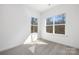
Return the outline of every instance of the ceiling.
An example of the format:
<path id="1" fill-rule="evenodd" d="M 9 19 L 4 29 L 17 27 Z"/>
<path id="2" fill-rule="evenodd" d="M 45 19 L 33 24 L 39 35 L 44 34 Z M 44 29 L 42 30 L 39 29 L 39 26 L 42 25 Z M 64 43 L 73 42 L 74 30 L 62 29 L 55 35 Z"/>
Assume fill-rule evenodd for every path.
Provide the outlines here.
<path id="1" fill-rule="evenodd" d="M 28 4 L 29 7 L 39 12 L 42 12 L 47 10 L 57 5 L 55 4 Z"/>

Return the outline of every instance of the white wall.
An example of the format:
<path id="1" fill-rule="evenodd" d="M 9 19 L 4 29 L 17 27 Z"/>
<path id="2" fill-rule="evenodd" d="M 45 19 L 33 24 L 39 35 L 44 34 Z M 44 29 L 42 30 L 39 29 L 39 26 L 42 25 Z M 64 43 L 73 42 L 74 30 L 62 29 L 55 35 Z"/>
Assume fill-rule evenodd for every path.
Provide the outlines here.
<path id="1" fill-rule="evenodd" d="M 16 5 L 17 4 L 13 5 L 8 5 L 4 4 L 6 5 L 0 5 L 0 51 L 3 50 L 11 48 L 21 44 L 23 44 L 23 43 L 26 37 L 27 38 L 29 36 L 30 32 L 30 22 L 31 24 L 30 19 L 31 17 L 29 16 L 38 16 L 37 12 L 35 12 L 31 10 L 25 5 L 18 5 L 20 4 Z"/>
<path id="2" fill-rule="evenodd" d="M 41 34 L 40 37 L 50 41 L 56 42 L 67 45 L 74 47 L 79 48 L 79 27 L 78 29 L 79 25 L 79 5 L 58 5 L 49 10 L 42 13 L 41 14 L 41 19 L 40 17 L 41 21 L 40 23 L 42 24 L 40 24 L 41 28 L 40 27 L 41 32 L 40 30 Z M 47 17 L 61 14 L 64 13 L 66 14 L 66 29 L 65 27 L 66 31 L 65 29 L 66 34 L 65 35 L 61 35 L 55 34 L 57 35 L 53 34 L 46 33 L 45 21 Z"/>

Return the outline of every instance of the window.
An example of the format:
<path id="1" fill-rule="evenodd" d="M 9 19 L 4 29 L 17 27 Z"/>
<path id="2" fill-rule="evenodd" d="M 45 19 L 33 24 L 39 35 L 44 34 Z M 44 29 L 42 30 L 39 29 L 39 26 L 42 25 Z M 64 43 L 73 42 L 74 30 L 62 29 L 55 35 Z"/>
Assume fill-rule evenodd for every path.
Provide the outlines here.
<path id="1" fill-rule="evenodd" d="M 65 24 L 65 17 L 63 13 L 62 15 L 60 15 L 54 16 L 55 24 Z"/>
<path id="2" fill-rule="evenodd" d="M 31 20 L 31 33 L 35 33 L 38 32 L 38 27 L 37 18 L 32 17 Z"/>
<path id="3" fill-rule="evenodd" d="M 46 31 L 49 33 L 53 33 L 53 26 L 46 26 Z"/>
<path id="4" fill-rule="evenodd" d="M 58 34 L 65 34 L 65 14 L 60 14 L 62 15 L 58 15 L 54 17 L 55 23 L 55 33 Z"/>
<path id="5" fill-rule="evenodd" d="M 55 32 L 55 34 L 65 34 L 65 14 L 61 14 L 61 15 L 54 16 L 47 19 L 46 22 L 46 32 L 51 33 Z"/>
<path id="6" fill-rule="evenodd" d="M 32 25 L 37 25 L 38 23 L 37 22 L 37 18 L 32 17 L 31 24 Z"/>
<path id="7" fill-rule="evenodd" d="M 49 33 L 53 33 L 53 19 L 51 17 L 46 20 L 47 21 L 46 24 L 46 31 Z"/>
<path id="8" fill-rule="evenodd" d="M 65 34 L 65 25 L 55 25 L 55 33 L 60 34 Z"/>
<path id="9" fill-rule="evenodd" d="M 49 25 L 53 25 L 53 21 L 52 17 L 49 17 L 47 20 L 46 24 Z"/>

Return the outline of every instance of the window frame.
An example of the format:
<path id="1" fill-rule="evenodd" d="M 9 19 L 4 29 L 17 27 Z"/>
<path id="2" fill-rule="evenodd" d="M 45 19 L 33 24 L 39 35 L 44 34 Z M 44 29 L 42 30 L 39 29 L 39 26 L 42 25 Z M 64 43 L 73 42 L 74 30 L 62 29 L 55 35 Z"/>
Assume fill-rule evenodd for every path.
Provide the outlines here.
<path id="1" fill-rule="evenodd" d="M 58 23 L 60 24 L 56 24 L 55 22 L 55 18 L 53 21 L 53 24 L 51 25 L 47 25 L 47 19 L 50 17 L 46 18 L 46 27 L 49 26 L 53 26 L 53 33 L 51 33 L 49 34 L 56 34 L 65 35 L 66 29 L 65 31 L 66 25 L 66 20 L 65 20 L 66 18 L 65 13 L 61 13 L 63 14 L 59 14 L 60 15 L 64 14 L 62 15 L 65 17 L 64 20 L 65 22 L 62 24 Z M 64 28 L 64 32 L 65 30 L 64 34 L 59 33 L 55 33 L 55 26 L 59 26 L 60 25 L 64 25 L 65 27 Z M 47 33 L 50 33 L 48 32 L 47 31 L 46 29 L 46 32 Z M 51 17 L 53 17 L 52 15 Z M 57 16 L 57 15 L 56 14 L 56 16 Z"/>
<path id="2" fill-rule="evenodd" d="M 49 26 L 53 26 L 52 28 L 52 30 L 54 26 L 53 27 L 54 22 L 53 23 L 52 25 L 51 24 L 49 25 L 47 23 L 48 18 L 52 18 L 53 17 L 50 17 L 46 18 L 46 27 L 45 25 L 46 29 L 46 32 L 49 33 L 50 33 L 50 32 L 47 32 L 47 26 Z M 52 33 L 54 33 L 54 31 L 51 32 Z"/>
<path id="3" fill-rule="evenodd" d="M 31 33 L 38 33 L 38 23 L 38 18 L 34 17 L 31 17 Z M 37 26 L 37 31 L 37 32 L 32 32 L 32 26 Z M 32 18 L 33 18 L 37 19 L 37 25 L 36 24 L 32 24 Z"/>

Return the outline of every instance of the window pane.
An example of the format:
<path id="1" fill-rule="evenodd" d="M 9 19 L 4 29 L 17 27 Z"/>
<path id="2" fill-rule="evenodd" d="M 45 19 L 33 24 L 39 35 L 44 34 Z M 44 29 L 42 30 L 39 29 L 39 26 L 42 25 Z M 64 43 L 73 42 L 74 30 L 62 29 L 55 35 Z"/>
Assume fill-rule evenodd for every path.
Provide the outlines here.
<path id="1" fill-rule="evenodd" d="M 60 34 L 65 34 L 65 25 L 56 25 L 55 28 L 55 33 Z"/>
<path id="2" fill-rule="evenodd" d="M 31 33 L 37 32 L 38 31 L 37 28 L 38 30 L 37 26 L 31 26 Z"/>
<path id="3" fill-rule="evenodd" d="M 53 33 L 53 26 L 46 26 L 46 32 L 51 33 Z"/>
<path id="4" fill-rule="evenodd" d="M 53 25 L 53 19 L 54 18 L 50 17 L 46 20 L 46 25 Z"/>
<path id="5" fill-rule="evenodd" d="M 37 25 L 37 18 L 32 17 L 31 22 L 32 25 Z"/>
<path id="6" fill-rule="evenodd" d="M 65 15 L 63 13 L 62 15 L 58 15 L 54 17 L 55 23 L 56 24 L 65 24 Z"/>

